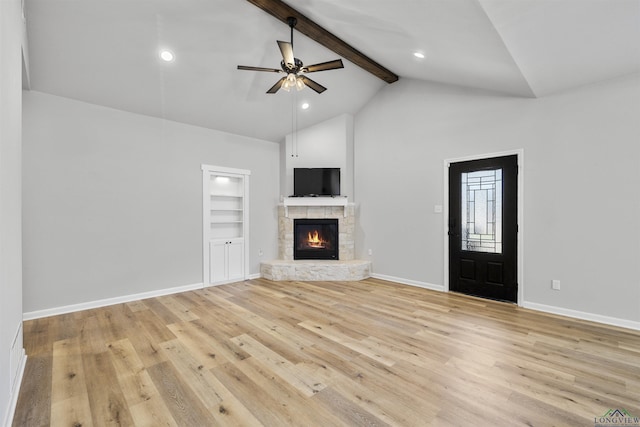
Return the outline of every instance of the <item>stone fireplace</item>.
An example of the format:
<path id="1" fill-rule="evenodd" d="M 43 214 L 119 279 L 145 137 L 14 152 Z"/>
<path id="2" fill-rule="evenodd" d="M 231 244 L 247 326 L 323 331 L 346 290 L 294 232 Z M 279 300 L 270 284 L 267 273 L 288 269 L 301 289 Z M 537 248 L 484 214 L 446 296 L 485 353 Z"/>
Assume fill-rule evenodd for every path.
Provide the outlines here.
<path id="1" fill-rule="evenodd" d="M 289 206 L 279 205 L 278 210 L 279 254 L 280 260 L 294 260 L 294 220 L 301 219 L 331 219 L 337 221 L 338 237 L 338 260 L 353 260 L 355 256 L 355 204 L 348 204 L 345 206 Z"/>
<path id="2" fill-rule="evenodd" d="M 261 276 L 271 280 L 361 280 L 370 276 L 371 262 L 367 260 L 355 260 L 355 204 L 346 202 L 346 198 L 319 198 L 287 198 L 284 203 L 278 206 L 279 259 L 261 263 Z M 317 259 L 297 259 L 296 255 L 295 220 L 305 220 L 298 223 L 305 226 L 309 224 L 308 220 L 326 220 L 337 225 L 337 258 Z"/>

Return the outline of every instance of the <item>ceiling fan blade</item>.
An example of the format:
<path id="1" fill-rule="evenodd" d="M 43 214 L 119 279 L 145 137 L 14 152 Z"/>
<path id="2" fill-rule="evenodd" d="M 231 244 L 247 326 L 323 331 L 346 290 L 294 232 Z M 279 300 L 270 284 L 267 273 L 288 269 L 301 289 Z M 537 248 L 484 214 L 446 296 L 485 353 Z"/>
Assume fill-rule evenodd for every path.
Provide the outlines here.
<path id="1" fill-rule="evenodd" d="M 277 41 L 279 47 L 285 64 L 291 64 L 292 66 L 296 64 L 295 63 L 293 52 L 293 48 L 291 43 L 283 41 Z"/>
<path id="2" fill-rule="evenodd" d="M 276 72 L 281 73 L 282 71 L 281 69 L 269 68 L 260 67 L 246 66 L 238 65 L 237 68 L 239 70 L 257 71 L 272 72 Z"/>
<path id="3" fill-rule="evenodd" d="M 341 58 L 337 60 L 329 61 L 328 62 L 320 63 L 304 67 L 303 70 L 306 73 L 329 70 L 335 69 L 344 68 Z"/>
<path id="4" fill-rule="evenodd" d="M 286 79 L 286 77 L 284 77 L 282 78 L 266 92 L 268 94 L 274 94 L 279 90 Z"/>
<path id="5" fill-rule="evenodd" d="M 318 93 L 320 93 L 324 92 L 327 88 L 314 81 L 310 79 L 305 76 L 300 76 L 300 74 L 297 78 L 302 80 L 306 86 L 310 87 L 310 88 Z"/>

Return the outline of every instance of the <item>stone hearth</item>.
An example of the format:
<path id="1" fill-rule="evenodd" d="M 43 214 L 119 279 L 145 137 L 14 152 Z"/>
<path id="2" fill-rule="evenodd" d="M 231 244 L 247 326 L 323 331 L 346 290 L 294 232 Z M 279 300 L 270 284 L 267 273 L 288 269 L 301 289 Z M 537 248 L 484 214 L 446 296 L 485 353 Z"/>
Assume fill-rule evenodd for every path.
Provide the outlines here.
<path id="1" fill-rule="evenodd" d="M 266 262 L 261 264 L 261 275 L 265 278 L 276 281 L 345 281 L 362 280 L 370 276 L 370 261 L 358 260 L 341 261 L 327 260 L 274 260 L 276 261 Z"/>
<path id="2" fill-rule="evenodd" d="M 328 199 L 327 205 L 318 205 L 319 198 L 313 198 L 311 207 L 304 205 L 305 201 L 301 199 L 293 202 L 300 205 L 278 205 L 279 255 L 279 260 L 261 262 L 261 276 L 270 280 L 302 280 L 313 281 L 334 280 L 338 281 L 361 280 L 371 276 L 371 262 L 366 260 L 355 260 L 355 205 L 351 203 L 338 206 L 328 205 L 333 199 Z M 338 219 L 339 245 L 339 260 L 293 260 L 294 242 L 293 220 L 298 218 L 307 218 L 320 219 L 333 218 Z"/>

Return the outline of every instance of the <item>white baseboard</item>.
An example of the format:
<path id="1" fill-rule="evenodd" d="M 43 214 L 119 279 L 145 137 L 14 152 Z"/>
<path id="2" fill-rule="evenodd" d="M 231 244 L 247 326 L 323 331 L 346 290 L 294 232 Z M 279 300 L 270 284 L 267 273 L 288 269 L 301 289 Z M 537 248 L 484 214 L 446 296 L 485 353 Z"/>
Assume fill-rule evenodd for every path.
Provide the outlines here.
<path id="1" fill-rule="evenodd" d="M 247 276 L 247 280 L 249 280 L 258 279 L 262 277 L 260 273 L 255 273 Z"/>
<path id="2" fill-rule="evenodd" d="M 606 316 L 585 312 L 553 306 L 524 301 L 523 306 L 525 308 L 540 311 L 552 314 L 560 315 L 574 318 L 584 320 L 620 327 L 637 330 L 640 330 L 640 322 Z"/>
<path id="3" fill-rule="evenodd" d="M 203 282 L 195 284 L 163 289 L 117 297 L 76 304 L 36 311 L 23 313 L 23 320 L 29 320 L 52 316 L 101 307 L 128 302 L 172 294 L 194 290 L 203 288 Z"/>
<path id="4" fill-rule="evenodd" d="M 19 393 L 23 378 L 26 365 L 27 358 L 26 354 L 22 348 L 22 355 L 20 363 L 14 383 L 12 384 L 11 397 L 8 409 L 5 416 L 2 426 L 6 427 L 10 427 L 12 424 L 16 409 L 18 400 Z"/>
<path id="5" fill-rule="evenodd" d="M 445 290 L 443 285 L 430 284 L 432 283 L 418 281 L 396 277 L 391 276 L 372 273 L 371 277 L 403 284 L 442 292 Z"/>

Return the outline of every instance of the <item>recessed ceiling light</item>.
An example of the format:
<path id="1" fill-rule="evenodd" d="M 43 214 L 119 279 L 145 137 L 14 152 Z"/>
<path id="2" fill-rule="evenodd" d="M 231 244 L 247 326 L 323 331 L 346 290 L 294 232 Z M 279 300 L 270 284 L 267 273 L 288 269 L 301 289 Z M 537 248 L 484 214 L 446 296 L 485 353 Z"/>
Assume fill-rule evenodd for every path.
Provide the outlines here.
<path id="1" fill-rule="evenodd" d="M 302 104 L 301 107 L 304 110 L 308 109 L 310 107 L 309 103 L 306 103 L 306 102 Z"/>
<path id="2" fill-rule="evenodd" d="M 159 55 L 161 59 L 167 62 L 172 62 L 175 58 L 174 53 L 169 50 L 163 49 L 165 50 L 161 50 Z"/>
<path id="3" fill-rule="evenodd" d="M 416 58 L 423 59 L 425 58 L 425 55 L 421 52 L 414 52 L 413 54 Z"/>

